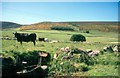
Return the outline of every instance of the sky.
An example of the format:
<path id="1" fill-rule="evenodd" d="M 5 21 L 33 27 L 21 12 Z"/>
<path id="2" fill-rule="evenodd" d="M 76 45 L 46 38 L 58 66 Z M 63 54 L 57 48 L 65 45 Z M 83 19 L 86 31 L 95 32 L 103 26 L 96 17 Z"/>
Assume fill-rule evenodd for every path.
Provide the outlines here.
<path id="1" fill-rule="evenodd" d="M 119 2 L 119 0 L 1 0 L 1 2 Z"/>
<path id="2" fill-rule="evenodd" d="M 64 22 L 81 21 L 118 21 L 118 2 L 2 2 L 2 19 L 0 19 L 0 20 L 5 21 L 13 22 L 21 24 L 31 24 L 41 22 L 47 21 L 52 22 Z"/>

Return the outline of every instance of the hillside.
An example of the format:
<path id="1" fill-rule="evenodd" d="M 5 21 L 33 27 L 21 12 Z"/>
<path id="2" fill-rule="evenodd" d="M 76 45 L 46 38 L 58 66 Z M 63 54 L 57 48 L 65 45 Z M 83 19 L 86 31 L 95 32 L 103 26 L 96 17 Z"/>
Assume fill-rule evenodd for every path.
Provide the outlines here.
<path id="1" fill-rule="evenodd" d="M 10 22 L 2 22 L 4 21 L 1 22 L 0 20 L 0 24 L 2 24 L 2 29 L 13 28 L 17 28 L 21 26 L 23 25 L 21 25 L 16 23 Z"/>
<path id="2" fill-rule="evenodd" d="M 71 27 L 75 29 L 73 30 L 94 30 L 105 31 L 109 32 L 107 31 L 118 31 L 118 23 L 116 22 L 40 22 L 42 23 L 30 24 L 32 25 L 27 25 L 20 27 L 20 30 L 49 30 L 52 28 L 50 27 L 58 26 L 67 27 Z"/>
<path id="3" fill-rule="evenodd" d="M 33 24 L 29 25 L 26 25 L 19 28 L 22 30 L 34 30 L 32 29 L 39 30 L 50 30 L 52 28 L 50 27 L 57 26 L 69 26 L 70 24 L 69 23 L 61 22 L 42 22 L 40 23 Z"/>

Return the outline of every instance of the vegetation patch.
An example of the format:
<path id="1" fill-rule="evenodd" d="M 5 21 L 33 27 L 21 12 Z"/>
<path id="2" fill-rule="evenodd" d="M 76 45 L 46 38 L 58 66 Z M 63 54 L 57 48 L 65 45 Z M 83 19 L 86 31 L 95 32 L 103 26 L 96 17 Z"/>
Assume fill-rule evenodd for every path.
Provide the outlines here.
<path id="1" fill-rule="evenodd" d="M 54 26 L 50 28 L 52 29 L 50 30 L 57 30 L 70 31 L 74 31 L 74 29 L 70 27 L 60 26 Z"/>
<path id="2" fill-rule="evenodd" d="M 2 60 L 3 58 L 2 63 L 3 63 L 2 68 L 3 77 L 9 76 L 10 77 L 14 77 L 18 78 L 19 77 L 19 73 L 21 73 L 20 77 L 21 76 L 27 77 L 31 76 L 32 74 L 33 76 L 33 77 L 37 78 L 41 77 L 40 76 L 38 73 L 44 72 L 42 68 L 41 68 L 38 66 L 44 65 L 48 65 L 50 61 L 50 56 L 49 54 L 46 58 L 42 58 L 39 54 L 40 53 L 44 53 L 42 52 L 47 53 L 44 51 L 35 51 L 23 52 L 9 51 L 10 52 L 6 51 L 1 53 L 0 53 L 2 56 Z M 44 73 L 42 76 L 42 77 L 47 75 L 47 73 Z M 33 73 L 36 74 L 34 75 L 33 74 Z M 29 76 L 26 75 L 30 74 L 29 75 Z M 35 75 L 37 74 L 37 76 L 35 76 Z"/>
<path id="3" fill-rule="evenodd" d="M 86 40 L 85 36 L 84 36 L 80 34 L 75 34 L 71 36 L 70 41 L 82 41 L 80 42 L 86 41 Z"/>

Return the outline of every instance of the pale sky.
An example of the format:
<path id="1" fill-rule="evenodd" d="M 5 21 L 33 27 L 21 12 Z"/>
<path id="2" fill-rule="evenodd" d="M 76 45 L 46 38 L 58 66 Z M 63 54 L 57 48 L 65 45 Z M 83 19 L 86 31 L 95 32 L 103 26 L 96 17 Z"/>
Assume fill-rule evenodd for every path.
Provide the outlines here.
<path id="1" fill-rule="evenodd" d="M 13 22 L 21 24 L 29 24 L 41 22 L 45 21 L 58 22 L 81 21 L 118 21 L 118 2 L 2 2 L 2 21 L 6 21 Z"/>

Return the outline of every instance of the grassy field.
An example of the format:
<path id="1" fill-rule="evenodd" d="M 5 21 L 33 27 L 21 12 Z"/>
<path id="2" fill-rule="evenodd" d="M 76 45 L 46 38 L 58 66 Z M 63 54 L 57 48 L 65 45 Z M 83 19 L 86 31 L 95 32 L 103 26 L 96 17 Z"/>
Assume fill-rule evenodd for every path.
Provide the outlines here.
<path id="1" fill-rule="evenodd" d="M 2 31 L 2 35 L 3 37 L 8 36 L 11 38 L 12 38 L 15 36 L 11 33 L 18 31 L 16 32 L 20 32 L 33 33 L 33 32 L 37 34 L 37 38 L 40 37 L 45 37 L 49 39 L 50 40 L 57 40 L 61 42 L 55 43 L 44 42 L 36 41 L 36 46 L 34 46 L 32 42 L 26 43 L 24 41 L 22 46 L 19 42 L 18 42 L 15 40 L 2 40 L 2 52 L 9 51 L 25 52 L 37 50 L 45 51 L 49 52 L 52 56 L 53 58 L 53 54 L 54 54 L 59 51 L 59 49 L 63 47 L 67 47 L 67 46 L 71 48 L 81 48 L 85 50 L 88 49 L 97 50 L 95 49 L 102 51 L 103 49 L 103 47 L 110 45 L 114 45 L 118 43 L 118 33 L 114 32 L 104 32 L 92 30 L 91 29 L 90 33 L 83 33 L 83 31 L 76 32 L 72 31 L 64 31 L 46 30 L 25 30 L 19 31 L 19 29 L 13 29 L 7 30 L 7 29 Z M 104 52 L 104 54 L 102 54 L 96 57 L 99 63 L 91 66 L 88 66 L 89 70 L 90 71 L 82 72 L 83 71 L 72 72 L 72 74 L 68 73 L 56 73 L 56 75 L 62 75 L 83 76 L 118 76 L 118 65 L 114 63 L 116 62 L 120 62 L 118 61 L 118 57 L 113 53 L 108 52 Z M 81 34 L 85 36 L 87 40 L 85 41 L 87 42 L 72 42 L 71 43 L 70 38 L 73 34 Z M 50 71 L 51 69 L 50 73 L 54 71 L 59 72 L 59 70 L 53 70 L 52 67 L 53 66 L 55 62 L 53 61 L 50 62 L 51 66 Z M 110 63 L 104 66 L 103 61 L 106 61 Z M 77 63 L 75 64 L 79 64 L 81 63 Z M 79 59 L 74 59 L 77 60 Z"/>
<path id="2" fill-rule="evenodd" d="M 43 42 L 37 41 L 37 45 L 35 46 L 32 45 L 34 44 L 30 42 L 28 43 L 23 42 L 23 43 L 22 47 L 16 40 L 10 40 L 12 41 L 7 40 L 3 40 L 2 42 L 3 50 L 11 50 L 16 49 L 15 46 L 19 46 L 17 50 L 26 50 L 30 49 L 28 50 L 44 49 L 49 51 L 53 51 L 57 48 L 59 48 L 67 46 L 72 47 L 78 48 L 82 47 L 80 48 L 91 49 L 101 49 L 99 50 L 103 49 L 104 46 L 111 44 L 117 44 L 118 40 L 118 33 L 110 32 L 106 32 L 94 31 L 90 31 L 90 34 L 85 33 L 81 32 L 74 32 L 66 31 L 68 32 L 64 31 L 60 31 L 48 30 L 27 30 L 23 31 L 13 30 L 4 30 L 3 29 L 2 34 L 3 37 L 8 36 L 11 38 L 12 38 L 15 36 L 11 33 L 18 31 L 16 32 L 20 32 L 33 33 L 33 32 L 37 34 L 37 38 L 40 37 L 48 38 L 50 40 L 57 40 L 61 42 L 57 43 L 51 43 L 53 44 Z M 87 40 L 86 42 L 82 43 L 80 42 L 76 43 L 70 42 L 70 37 L 74 34 L 81 34 L 85 36 Z"/>

